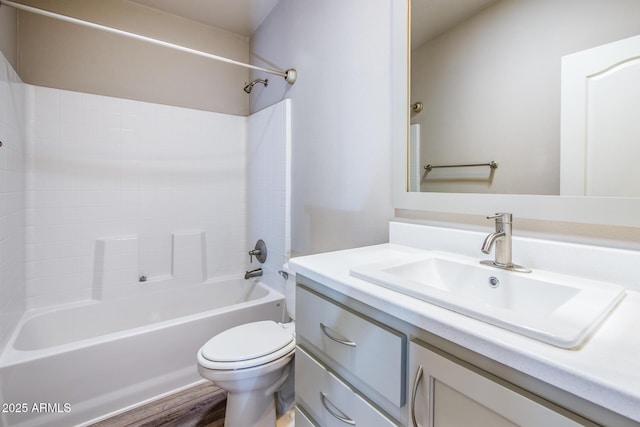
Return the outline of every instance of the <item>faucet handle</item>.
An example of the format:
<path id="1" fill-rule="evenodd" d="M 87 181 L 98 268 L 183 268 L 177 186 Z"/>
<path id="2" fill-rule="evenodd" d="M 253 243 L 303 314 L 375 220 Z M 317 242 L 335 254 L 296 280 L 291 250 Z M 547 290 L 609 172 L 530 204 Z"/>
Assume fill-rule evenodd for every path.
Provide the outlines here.
<path id="1" fill-rule="evenodd" d="M 248 253 L 250 256 L 250 263 L 253 263 L 253 256 L 259 257 L 257 256 L 261 255 L 261 250 L 259 249 L 252 249 L 254 250 L 250 250 Z"/>
<path id="2" fill-rule="evenodd" d="M 505 213 L 501 212 L 499 213 L 495 213 L 495 215 L 485 217 L 488 219 L 496 219 L 496 222 L 508 223 L 512 223 L 513 215 L 510 213 Z"/>
<path id="3" fill-rule="evenodd" d="M 255 256 L 257 260 L 261 263 L 265 263 L 267 256 L 267 250 L 265 242 L 261 239 L 259 239 L 256 244 L 254 248 L 247 253 L 250 255 L 250 263 L 254 262 L 253 261 L 253 256 Z"/>

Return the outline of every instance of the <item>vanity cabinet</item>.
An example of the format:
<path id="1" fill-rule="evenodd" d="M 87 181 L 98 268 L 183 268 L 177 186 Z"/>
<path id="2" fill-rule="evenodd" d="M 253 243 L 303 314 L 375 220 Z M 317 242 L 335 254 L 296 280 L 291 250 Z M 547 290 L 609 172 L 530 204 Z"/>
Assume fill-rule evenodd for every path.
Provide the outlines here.
<path id="1" fill-rule="evenodd" d="M 297 342 L 295 371 L 296 389 L 296 402 L 300 415 L 300 424 L 304 426 L 339 426 L 352 425 L 368 427 L 404 426 L 417 427 L 484 426 L 551 426 L 556 427 L 637 426 L 637 424 L 551 387 L 475 353 L 335 291 L 298 274 L 296 325 Z"/>
<path id="2" fill-rule="evenodd" d="M 551 404 L 543 405 L 542 400 L 507 383 L 491 376 L 475 367 L 458 360 L 424 343 L 413 340 L 410 344 L 410 372 L 412 376 L 410 404 L 410 426 L 446 427 L 451 426 L 491 426 L 495 427 L 536 426 L 571 427 L 594 425 L 586 420 L 576 421 L 577 417 L 571 414 L 573 419 L 550 408 Z"/>

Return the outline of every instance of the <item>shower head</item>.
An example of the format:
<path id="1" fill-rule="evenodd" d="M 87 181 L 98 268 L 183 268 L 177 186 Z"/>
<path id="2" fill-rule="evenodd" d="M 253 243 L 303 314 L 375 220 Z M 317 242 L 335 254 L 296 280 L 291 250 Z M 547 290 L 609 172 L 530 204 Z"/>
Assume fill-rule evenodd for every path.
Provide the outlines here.
<path id="1" fill-rule="evenodd" d="M 258 83 L 260 83 L 264 85 L 265 87 L 268 86 L 268 79 L 257 79 L 248 84 L 244 87 L 244 91 L 249 94 L 252 90 L 254 85 L 255 86 Z"/>

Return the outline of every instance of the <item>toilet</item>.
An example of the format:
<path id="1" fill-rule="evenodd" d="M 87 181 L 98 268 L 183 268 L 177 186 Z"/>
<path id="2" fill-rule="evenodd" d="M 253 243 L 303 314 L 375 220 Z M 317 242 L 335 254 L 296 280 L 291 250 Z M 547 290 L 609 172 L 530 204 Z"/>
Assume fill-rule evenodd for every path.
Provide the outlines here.
<path id="1" fill-rule="evenodd" d="M 202 377 L 213 382 L 219 387 L 227 392 L 225 427 L 276 427 L 276 409 L 274 393 L 280 390 L 288 379 L 291 380 L 295 345 L 295 324 L 293 320 L 295 315 L 295 278 L 293 274 L 289 274 L 285 284 L 286 310 L 292 321 L 288 323 L 280 323 L 272 321 L 260 321 L 245 324 L 228 329 L 215 336 L 205 343 L 197 353 L 198 371 Z"/>

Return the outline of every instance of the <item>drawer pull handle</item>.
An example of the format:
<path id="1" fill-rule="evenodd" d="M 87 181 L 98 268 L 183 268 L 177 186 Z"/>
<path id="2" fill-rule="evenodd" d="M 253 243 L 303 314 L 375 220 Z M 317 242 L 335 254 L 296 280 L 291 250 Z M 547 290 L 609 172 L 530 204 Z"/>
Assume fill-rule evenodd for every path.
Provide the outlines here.
<path id="1" fill-rule="evenodd" d="M 321 322 L 320 327 L 323 333 L 331 340 L 344 345 L 352 347 L 356 347 L 356 343 L 355 342 L 339 338 L 336 337 L 331 335 L 329 331 L 331 330 L 331 329 Z"/>
<path id="2" fill-rule="evenodd" d="M 415 412 L 415 408 L 416 398 L 420 381 L 422 380 L 423 374 L 423 367 L 424 366 L 420 365 L 417 371 L 412 390 L 411 403 L 411 415 L 413 427 L 419 427 L 416 418 Z"/>
<path id="3" fill-rule="evenodd" d="M 344 423 L 351 425 L 356 425 L 355 421 L 351 419 L 339 409 L 329 400 L 324 392 L 320 392 L 320 396 L 322 404 L 327 411 L 335 418 Z"/>

